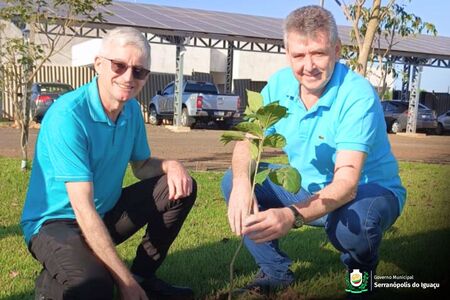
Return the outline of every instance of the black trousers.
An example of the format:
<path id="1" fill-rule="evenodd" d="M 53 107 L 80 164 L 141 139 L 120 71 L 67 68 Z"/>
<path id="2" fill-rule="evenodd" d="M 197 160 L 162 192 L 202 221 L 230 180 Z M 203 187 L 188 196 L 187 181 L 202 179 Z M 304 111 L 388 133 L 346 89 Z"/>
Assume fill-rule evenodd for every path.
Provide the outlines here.
<path id="1" fill-rule="evenodd" d="M 119 200 L 115 207 L 104 216 L 103 220 L 114 242 L 120 244 L 146 225 L 146 230 L 141 242 L 137 249 L 135 258 L 131 267 L 131 272 L 142 277 L 152 276 L 163 261 L 166 256 L 170 246 L 176 237 L 196 198 L 196 185 L 195 180 L 192 194 L 185 198 L 174 201 L 169 201 L 167 180 L 166 176 L 162 176 L 144 180 L 123 189 Z M 112 299 L 114 287 L 113 279 L 107 268 L 94 254 L 87 244 L 79 227 L 75 220 L 56 219 L 45 222 L 38 234 L 32 238 L 29 249 L 35 258 L 43 265 L 43 269 L 36 280 L 36 299 L 42 294 L 44 299 Z"/>

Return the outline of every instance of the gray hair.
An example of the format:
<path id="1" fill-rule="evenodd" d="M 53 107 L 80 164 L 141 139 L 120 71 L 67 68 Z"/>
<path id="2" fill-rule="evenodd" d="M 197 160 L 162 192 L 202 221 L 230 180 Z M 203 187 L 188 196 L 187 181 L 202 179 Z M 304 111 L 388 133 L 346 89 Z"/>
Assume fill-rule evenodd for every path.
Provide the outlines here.
<path id="1" fill-rule="evenodd" d="M 100 54 L 104 55 L 111 50 L 111 47 L 123 46 L 127 46 L 129 45 L 133 46 L 140 51 L 144 56 L 148 62 L 148 65 L 150 65 L 150 45 L 142 33 L 136 29 L 131 27 L 117 27 L 107 32 L 107 34 L 103 37 L 100 50 Z"/>
<path id="2" fill-rule="evenodd" d="M 336 22 L 331 12 L 320 6 L 314 5 L 302 7 L 291 12 L 286 18 L 283 24 L 284 42 L 286 49 L 287 47 L 287 37 L 290 32 L 295 32 L 308 37 L 315 38 L 318 33 L 327 33 L 331 45 L 335 45 L 339 40 Z"/>

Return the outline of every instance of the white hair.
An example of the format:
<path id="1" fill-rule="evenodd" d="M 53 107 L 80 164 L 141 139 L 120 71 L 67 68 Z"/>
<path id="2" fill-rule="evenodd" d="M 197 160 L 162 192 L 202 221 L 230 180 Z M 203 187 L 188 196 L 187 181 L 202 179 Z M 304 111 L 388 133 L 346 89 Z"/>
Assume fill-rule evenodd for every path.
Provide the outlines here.
<path id="1" fill-rule="evenodd" d="M 100 55 L 106 55 L 111 49 L 111 47 L 124 46 L 130 45 L 141 51 L 141 52 L 149 63 L 150 66 L 150 45 L 142 33 L 138 30 L 134 28 L 130 27 L 117 27 L 107 32 L 107 34 L 103 37 L 100 49 Z"/>

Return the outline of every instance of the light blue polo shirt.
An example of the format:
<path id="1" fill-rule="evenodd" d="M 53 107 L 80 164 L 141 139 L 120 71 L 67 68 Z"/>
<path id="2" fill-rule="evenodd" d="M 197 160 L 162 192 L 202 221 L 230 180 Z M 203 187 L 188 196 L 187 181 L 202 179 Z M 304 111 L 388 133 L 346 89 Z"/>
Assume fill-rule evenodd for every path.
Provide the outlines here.
<path id="1" fill-rule="evenodd" d="M 398 197 L 401 212 L 406 196 L 406 191 L 402 185 L 398 172 L 398 164 L 391 151 L 387 135 L 385 122 L 379 98 L 369 82 L 340 63 L 336 63 L 332 77 L 323 94 L 315 105 L 307 110 L 299 97 L 299 83 L 295 77 L 291 68 L 284 68 L 272 76 L 262 92 L 265 104 L 276 101 L 288 108 L 288 117 L 281 120 L 268 130 L 267 134 L 276 132 L 281 134 L 286 138 L 287 144 L 284 149 L 289 159 L 290 164 L 298 170 L 302 176 L 302 187 L 311 193 L 316 193 L 332 182 L 337 150 L 351 150 L 365 152 L 367 156 L 360 179 L 360 184 L 371 183 L 376 183 L 392 191 Z"/>
<path id="2" fill-rule="evenodd" d="M 130 161 L 145 160 L 150 156 L 150 150 L 148 145 L 144 123 L 139 105 L 136 99 L 129 100 L 124 106 L 117 120 L 113 123 L 106 114 L 100 101 L 96 77 L 91 82 L 73 91 L 64 95 L 53 104 L 44 117 L 38 137 L 29 186 L 23 211 L 21 223 L 27 245 L 33 235 L 37 233 L 44 222 L 50 219 L 75 219 L 74 211 L 71 206 L 64 182 L 93 182 L 95 207 L 101 216 L 113 208 L 121 195 L 122 184 L 127 166 Z"/>

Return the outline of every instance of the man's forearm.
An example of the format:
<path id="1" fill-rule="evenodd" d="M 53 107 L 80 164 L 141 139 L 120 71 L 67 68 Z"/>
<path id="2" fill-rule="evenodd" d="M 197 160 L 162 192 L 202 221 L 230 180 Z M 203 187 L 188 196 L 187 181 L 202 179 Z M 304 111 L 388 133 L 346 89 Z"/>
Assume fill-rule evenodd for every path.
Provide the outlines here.
<path id="1" fill-rule="evenodd" d="M 249 165 L 252 164 L 250 148 L 250 142 L 246 141 L 241 141 L 237 142 L 234 149 L 232 159 L 232 164 L 233 180 L 237 180 L 244 179 L 248 180 L 250 176 L 249 175 L 249 170 L 250 172 L 253 166 Z"/>
<path id="2" fill-rule="evenodd" d="M 362 152 L 346 150 L 345 152 L 344 150 L 337 153 L 336 163 L 332 182 L 310 198 L 309 200 L 296 206 L 307 222 L 314 220 L 340 207 L 355 198 L 362 168 L 365 160 L 366 154 Z"/>
<path id="3" fill-rule="evenodd" d="M 120 286 L 127 285 L 134 280 L 128 269 L 118 255 L 113 242 L 102 220 L 95 209 L 92 196 L 92 184 L 88 182 L 75 182 L 66 184 L 67 189 L 72 206 L 74 210 L 77 222 L 85 238 L 87 243 L 91 248 L 94 253 L 106 266 L 111 272 L 113 276 Z"/>
<path id="4" fill-rule="evenodd" d="M 356 188 L 352 182 L 345 180 L 337 179 L 306 201 L 295 205 L 304 218 L 306 223 L 313 221 L 340 207 L 353 199 L 355 195 Z"/>
<path id="5" fill-rule="evenodd" d="M 93 214 L 89 217 L 85 217 L 77 218 L 77 220 L 88 244 L 96 255 L 102 260 L 114 276 L 116 280 L 126 284 L 126 282 L 130 280 L 131 274 L 126 266 L 118 255 L 114 245 L 104 224 L 98 214 Z"/>

